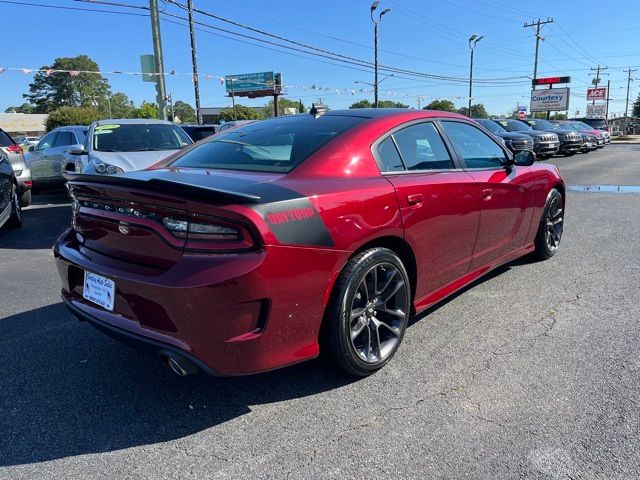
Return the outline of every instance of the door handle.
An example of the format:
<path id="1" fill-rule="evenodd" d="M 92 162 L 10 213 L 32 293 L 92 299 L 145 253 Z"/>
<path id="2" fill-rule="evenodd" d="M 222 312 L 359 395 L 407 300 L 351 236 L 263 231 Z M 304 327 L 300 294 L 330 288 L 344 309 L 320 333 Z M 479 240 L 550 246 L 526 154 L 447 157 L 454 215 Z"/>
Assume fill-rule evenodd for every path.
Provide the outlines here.
<path id="1" fill-rule="evenodd" d="M 493 192 L 492 189 L 482 189 L 481 194 L 483 199 L 488 200 L 490 200 Z"/>
<path id="2" fill-rule="evenodd" d="M 412 194 L 407 197 L 407 201 L 409 206 L 415 208 L 419 207 L 423 204 L 424 198 L 422 194 Z"/>

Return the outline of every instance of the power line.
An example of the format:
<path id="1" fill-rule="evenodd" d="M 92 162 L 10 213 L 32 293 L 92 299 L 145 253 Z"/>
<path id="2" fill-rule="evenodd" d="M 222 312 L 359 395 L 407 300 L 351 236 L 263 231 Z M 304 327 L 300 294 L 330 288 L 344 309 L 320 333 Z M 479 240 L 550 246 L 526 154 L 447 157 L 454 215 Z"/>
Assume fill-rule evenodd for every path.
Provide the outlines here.
<path id="1" fill-rule="evenodd" d="M 82 7 L 75 7 L 55 5 L 51 5 L 41 4 L 29 2 L 25 2 L 10 0 L 0 0 L 0 3 L 5 4 L 10 4 L 24 6 L 40 7 L 45 8 L 76 11 L 91 12 L 114 14 L 144 17 L 148 16 L 147 14 L 139 13 L 117 11 Z"/>

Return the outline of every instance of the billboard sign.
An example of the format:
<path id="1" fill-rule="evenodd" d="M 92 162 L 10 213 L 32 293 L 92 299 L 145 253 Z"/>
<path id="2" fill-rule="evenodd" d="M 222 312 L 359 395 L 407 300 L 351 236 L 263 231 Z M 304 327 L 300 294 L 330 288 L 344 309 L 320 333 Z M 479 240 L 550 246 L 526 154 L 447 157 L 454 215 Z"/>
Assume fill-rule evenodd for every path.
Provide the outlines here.
<path id="1" fill-rule="evenodd" d="M 229 96 L 239 96 L 256 97 L 272 95 L 280 92 L 280 86 L 279 78 L 280 74 L 278 74 L 272 72 L 263 72 L 225 76 L 225 85 L 226 91 Z"/>
<path id="2" fill-rule="evenodd" d="M 530 112 L 536 112 L 561 111 L 568 110 L 570 88 L 559 88 L 556 89 L 532 90 L 531 95 Z"/>
<path id="3" fill-rule="evenodd" d="M 604 118 L 606 114 L 606 103 L 598 103 L 594 104 L 587 104 L 587 109 L 586 114 L 587 118 Z"/>
<path id="4" fill-rule="evenodd" d="M 588 88 L 587 91 L 587 100 L 605 100 L 606 98 L 606 88 L 604 87 L 600 87 L 596 88 Z"/>

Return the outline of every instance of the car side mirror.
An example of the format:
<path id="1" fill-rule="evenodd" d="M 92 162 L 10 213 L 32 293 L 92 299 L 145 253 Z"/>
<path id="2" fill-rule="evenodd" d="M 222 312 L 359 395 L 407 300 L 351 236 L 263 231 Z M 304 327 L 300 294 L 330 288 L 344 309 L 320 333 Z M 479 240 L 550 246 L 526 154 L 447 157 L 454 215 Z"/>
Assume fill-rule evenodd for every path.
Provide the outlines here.
<path id="1" fill-rule="evenodd" d="M 81 155 L 85 154 L 85 150 L 83 145 L 79 144 L 74 144 L 76 145 L 71 145 L 68 151 L 68 153 L 72 154 L 73 155 Z"/>
<path id="2" fill-rule="evenodd" d="M 36 146 L 32 145 L 28 147 L 28 152 L 33 152 L 35 151 L 35 147 Z"/>
<path id="3" fill-rule="evenodd" d="M 525 150 L 519 152 L 515 154 L 513 164 L 519 166 L 530 166 L 534 164 L 535 160 L 535 154 L 531 151 Z"/>

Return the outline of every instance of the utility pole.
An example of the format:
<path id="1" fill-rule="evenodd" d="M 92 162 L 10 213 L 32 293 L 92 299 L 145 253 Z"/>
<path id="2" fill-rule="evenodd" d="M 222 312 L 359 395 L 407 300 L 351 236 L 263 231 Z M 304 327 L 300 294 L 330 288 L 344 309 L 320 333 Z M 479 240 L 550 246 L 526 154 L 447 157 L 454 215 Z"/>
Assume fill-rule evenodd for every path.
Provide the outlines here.
<path id="1" fill-rule="evenodd" d="M 374 18 L 374 11 L 378 8 L 379 4 L 379 0 L 375 0 L 372 4 L 370 8 L 370 14 L 371 20 L 374 24 L 374 92 L 374 108 L 378 108 L 378 40 L 378 26 L 380 23 L 383 16 L 391 11 L 391 9 L 386 9 L 379 14 L 377 22 Z"/>
<path id="2" fill-rule="evenodd" d="M 609 104 L 610 96 L 609 98 L 610 86 L 610 80 L 608 80 L 607 85 L 607 89 L 606 106 L 605 119 L 609 120 L 608 119 L 609 108 Z"/>
<path id="3" fill-rule="evenodd" d="M 158 105 L 160 117 L 167 120 L 167 110 L 165 100 L 166 92 L 163 57 L 158 6 L 158 0 L 149 0 L 149 4 L 154 55 L 156 86 L 157 95 L 156 100 Z"/>
<path id="4" fill-rule="evenodd" d="M 630 67 L 626 70 L 623 72 L 628 73 L 627 88 L 626 98 L 625 111 L 625 119 L 628 115 L 628 107 L 629 99 L 630 87 L 630 83 L 635 79 L 631 78 L 631 73 L 637 71 L 636 69 L 631 69 Z"/>
<path id="5" fill-rule="evenodd" d="M 193 71 L 193 78 L 196 109 L 197 123 L 201 125 L 201 113 L 200 115 L 201 107 L 200 103 L 199 80 L 195 34 L 195 25 L 193 11 L 193 0 L 188 0 L 188 12 L 190 36 Z"/>
<path id="6" fill-rule="evenodd" d="M 474 52 L 476 44 L 485 37 L 476 35 L 478 34 L 473 34 L 469 39 L 469 46 L 471 51 L 470 62 L 469 92 L 468 105 L 468 109 L 467 116 L 471 117 L 472 95 L 473 69 L 474 59 Z"/>
<path id="7" fill-rule="evenodd" d="M 590 68 L 591 71 L 596 71 L 595 77 L 593 82 L 595 87 L 596 88 L 597 88 L 600 81 L 600 74 L 601 70 L 606 70 L 609 68 L 607 67 L 602 67 L 599 65 L 595 68 Z M 592 102 L 592 104 L 595 104 L 595 98 Z"/>
<path id="8" fill-rule="evenodd" d="M 548 20 L 543 21 L 540 19 L 536 20 L 538 22 L 526 23 L 522 26 L 526 27 L 524 28 L 536 26 L 536 40 L 535 53 L 534 64 L 533 79 L 535 80 L 537 77 L 538 55 L 539 51 L 539 41 L 545 39 L 540 34 L 542 26 L 546 24 L 553 23 L 555 19 L 551 18 L 546 19 Z"/>

